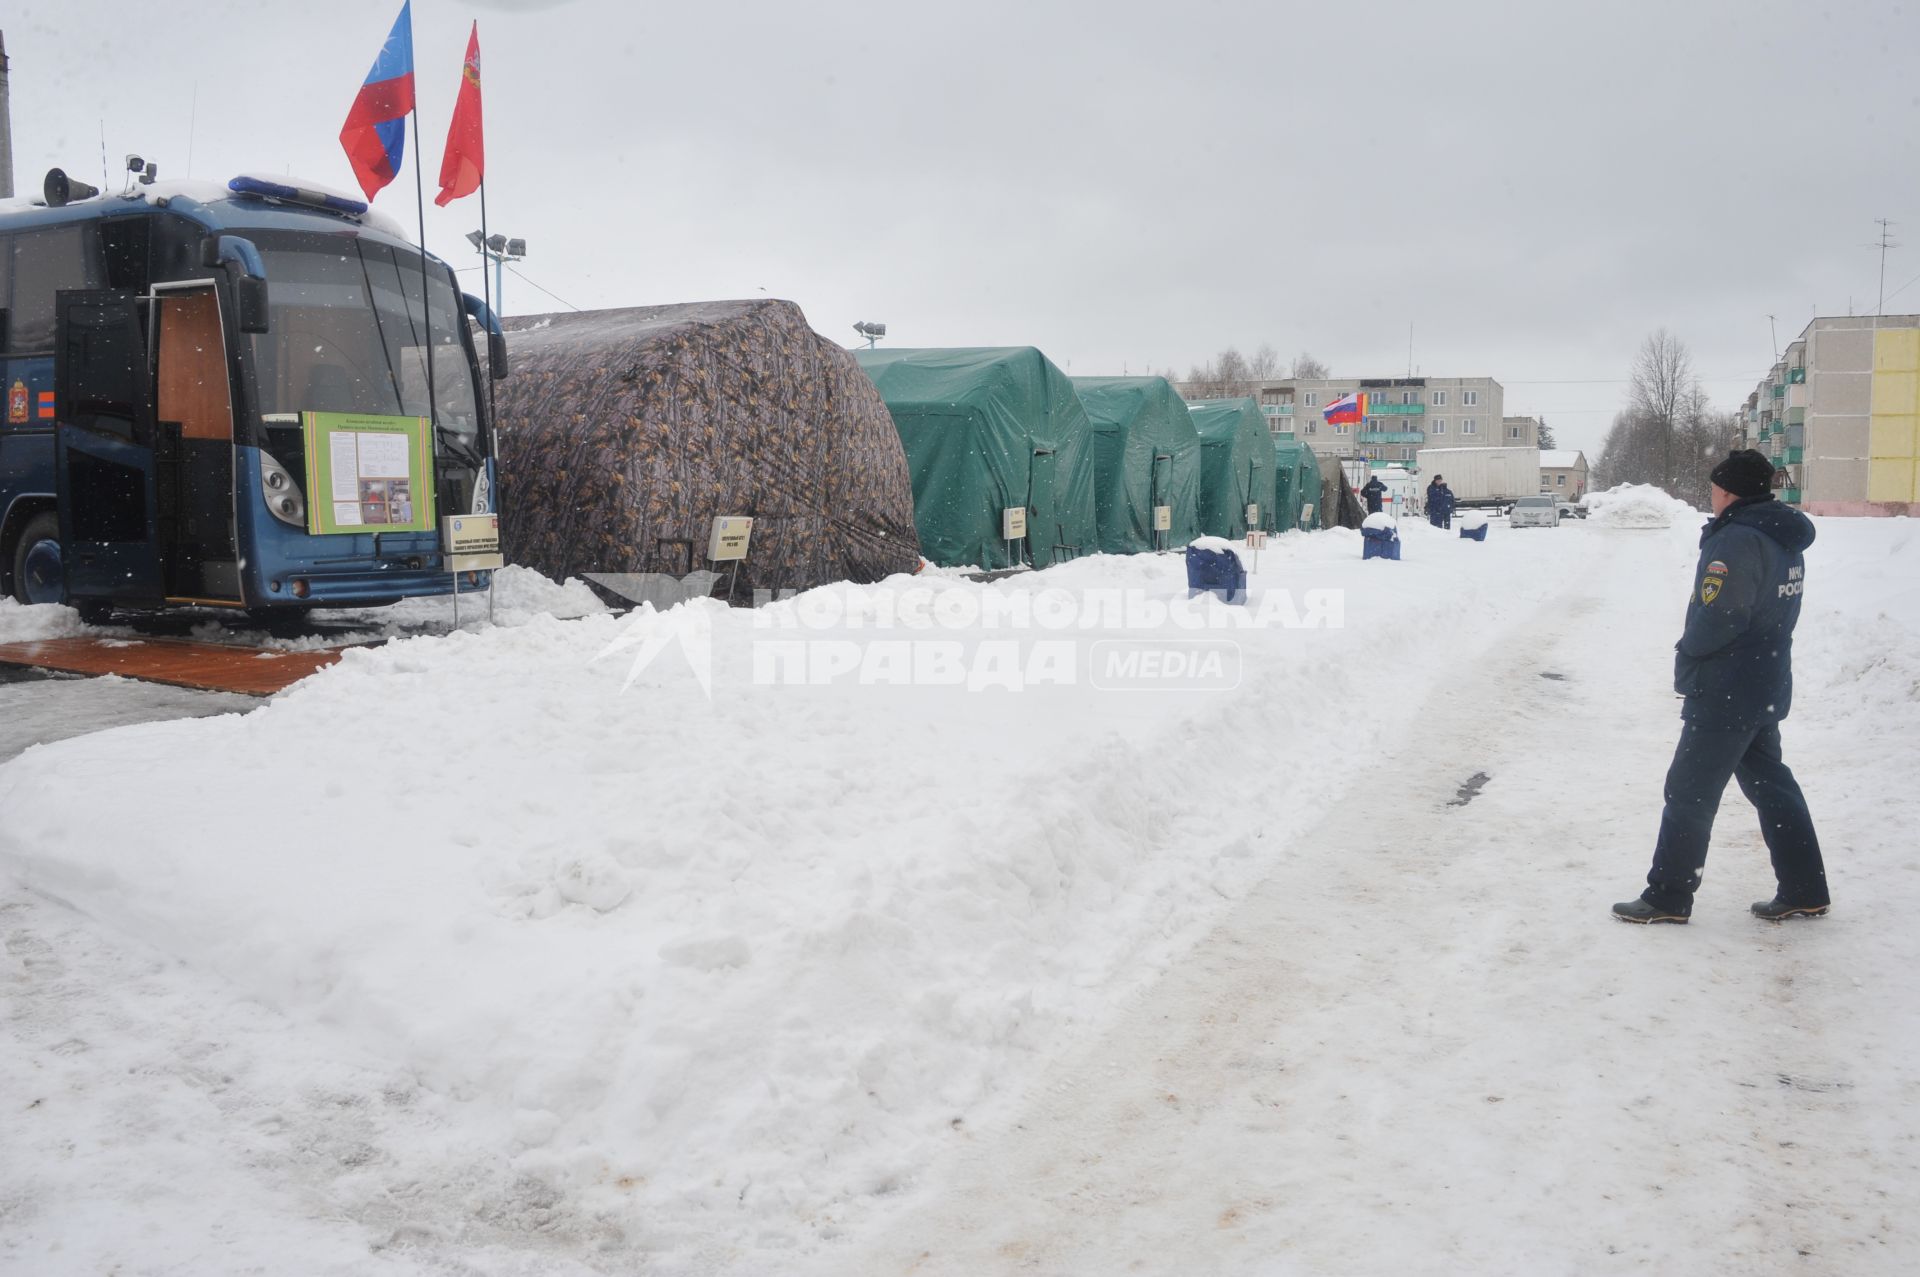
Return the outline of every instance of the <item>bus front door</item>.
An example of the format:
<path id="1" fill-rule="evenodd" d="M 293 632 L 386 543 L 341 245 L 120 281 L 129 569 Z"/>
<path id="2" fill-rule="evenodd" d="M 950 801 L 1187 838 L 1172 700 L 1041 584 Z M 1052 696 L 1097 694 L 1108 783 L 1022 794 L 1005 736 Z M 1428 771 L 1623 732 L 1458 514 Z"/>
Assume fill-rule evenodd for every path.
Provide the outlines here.
<path id="1" fill-rule="evenodd" d="M 242 602 L 237 545 L 234 418 L 219 296 L 211 285 L 159 286 L 154 299 L 156 519 L 166 595 L 171 602 L 237 606 Z"/>
<path id="2" fill-rule="evenodd" d="M 165 600 L 157 535 L 152 391 L 141 299 L 127 291 L 69 291 L 57 293 L 55 361 L 56 419 L 56 482 L 67 598 L 87 608 L 115 604 L 154 606 Z"/>

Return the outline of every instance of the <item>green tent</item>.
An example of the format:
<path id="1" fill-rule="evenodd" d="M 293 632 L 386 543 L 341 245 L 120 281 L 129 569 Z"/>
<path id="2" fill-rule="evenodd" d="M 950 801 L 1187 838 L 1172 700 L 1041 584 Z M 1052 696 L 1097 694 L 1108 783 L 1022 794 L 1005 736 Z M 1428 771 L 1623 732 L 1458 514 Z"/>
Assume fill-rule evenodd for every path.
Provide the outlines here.
<path id="1" fill-rule="evenodd" d="M 1014 546 L 1014 559 L 1042 567 L 1097 549 L 1092 429 L 1069 379 L 1035 347 L 932 349 L 872 349 L 853 352 L 885 400 L 907 455 L 922 551 L 936 565 L 1009 567 L 1002 512 L 1020 506 L 1026 510 L 1026 539 Z"/>
<path id="2" fill-rule="evenodd" d="M 1200 523 L 1203 534 L 1239 539 L 1248 532 L 1247 506 L 1257 506 L 1255 527 L 1272 531 L 1273 471 L 1275 456 L 1271 434 L 1256 400 L 1246 398 L 1195 401 L 1189 404 L 1191 421 L 1202 442 Z"/>
<path id="3" fill-rule="evenodd" d="M 1158 377 L 1079 377 L 1071 379 L 1092 424 L 1095 460 L 1096 518 L 1100 550 L 1109 553 L 1135 553 L 1185 545 L 1199 534 L 1198 510 L 1201 445 L 1184 401 L 1165 378 Z M 1166 507 L 1169 527 L 1156 533 L 1154 514 L 1158 507 Z"/>
<path id="4" fill-rule="evenodd" d="M 1292 440 L 1275 439 L 1275 484 L 1274 519 L 1276 531 L 1310 530 L 1318 525 L 1319 487 L 1320 472 L 1316 459 L 1307 444 Z"/>

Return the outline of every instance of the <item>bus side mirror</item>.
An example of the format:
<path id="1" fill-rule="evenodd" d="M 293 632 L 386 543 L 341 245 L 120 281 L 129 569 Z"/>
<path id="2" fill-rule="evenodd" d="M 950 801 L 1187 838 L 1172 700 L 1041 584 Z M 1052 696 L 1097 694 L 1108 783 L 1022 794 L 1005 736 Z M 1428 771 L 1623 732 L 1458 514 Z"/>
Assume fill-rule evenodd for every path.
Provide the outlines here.
<path id="1" fill-rule="evenodd" d="M 244 237 L 225 235 L 208 235 L 200 241 L 202 268 L 227 270 L 234 282 L 237 327 L 241 333 L 258 334 L 269 331 L 267 284 L 264 263 L 255 245 Z"/>
<path id="2" fill-rule="evenodd" d="M 498 318 L 480 297 L 462 293 L 463 307 L 467 315 L 487 333 L 489 375 L 492 380 L 502 380 L 508 376 L 508 358 L 504 330 Z"/>
<path id="3" fill-rule="evenodd" d="M 263 334 L 269 331 L 268 289 L 266 279 L 241 274 L 235 281 L 236 313 L 237 326 L 240 332 L 250 334 Z"/>

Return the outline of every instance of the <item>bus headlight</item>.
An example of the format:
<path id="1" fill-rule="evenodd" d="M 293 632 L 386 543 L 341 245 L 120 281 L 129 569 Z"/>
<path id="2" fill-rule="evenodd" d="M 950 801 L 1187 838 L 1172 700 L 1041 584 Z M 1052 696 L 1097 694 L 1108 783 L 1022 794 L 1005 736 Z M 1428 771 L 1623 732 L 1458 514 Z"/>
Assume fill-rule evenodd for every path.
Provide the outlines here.
<path id="1" fill-rule="evenodd" d="M 287 469 L 274 457 L 263 450 L 259 453 L 262 495 L 269 512 L 277 519 L 286 524 L 304 530 L 306 523 L 306 512 L 304 498 Z"/>

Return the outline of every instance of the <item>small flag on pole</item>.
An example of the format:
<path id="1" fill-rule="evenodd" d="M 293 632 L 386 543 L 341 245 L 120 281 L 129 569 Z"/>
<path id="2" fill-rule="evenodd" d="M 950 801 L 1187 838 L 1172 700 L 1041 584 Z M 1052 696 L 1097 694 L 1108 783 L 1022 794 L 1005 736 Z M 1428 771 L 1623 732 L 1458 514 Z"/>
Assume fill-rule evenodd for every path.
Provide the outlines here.
<path id="1" fill-rule="evenodd" d="M 405 118 L 415 107 L 415 94 L 410 15 L 410 0 L 406 2 L 361 87 L 339 137 L 361 187 L 370 201 L 399 171 L 405 149 Z"/>
<path id="2" fill-rule="evenodd" d="M 481 61 L 475 22 L 471 33 L 460 86 L 445 149 L 439 180 L 441 190 L 434 202 L 440 206 L 473 193 L 484 179 L 484 155 L 481 83 Z"/>
<path id="3" fill-rule="evenodd" d="M 1367 409 L 1367 395 L 1358 393 L 1350 393 L 1328 404 L 1323 410 L 1323 417 L 1328 424 L 1342 424 L 1357 423 L 1365 417 Z"/>

